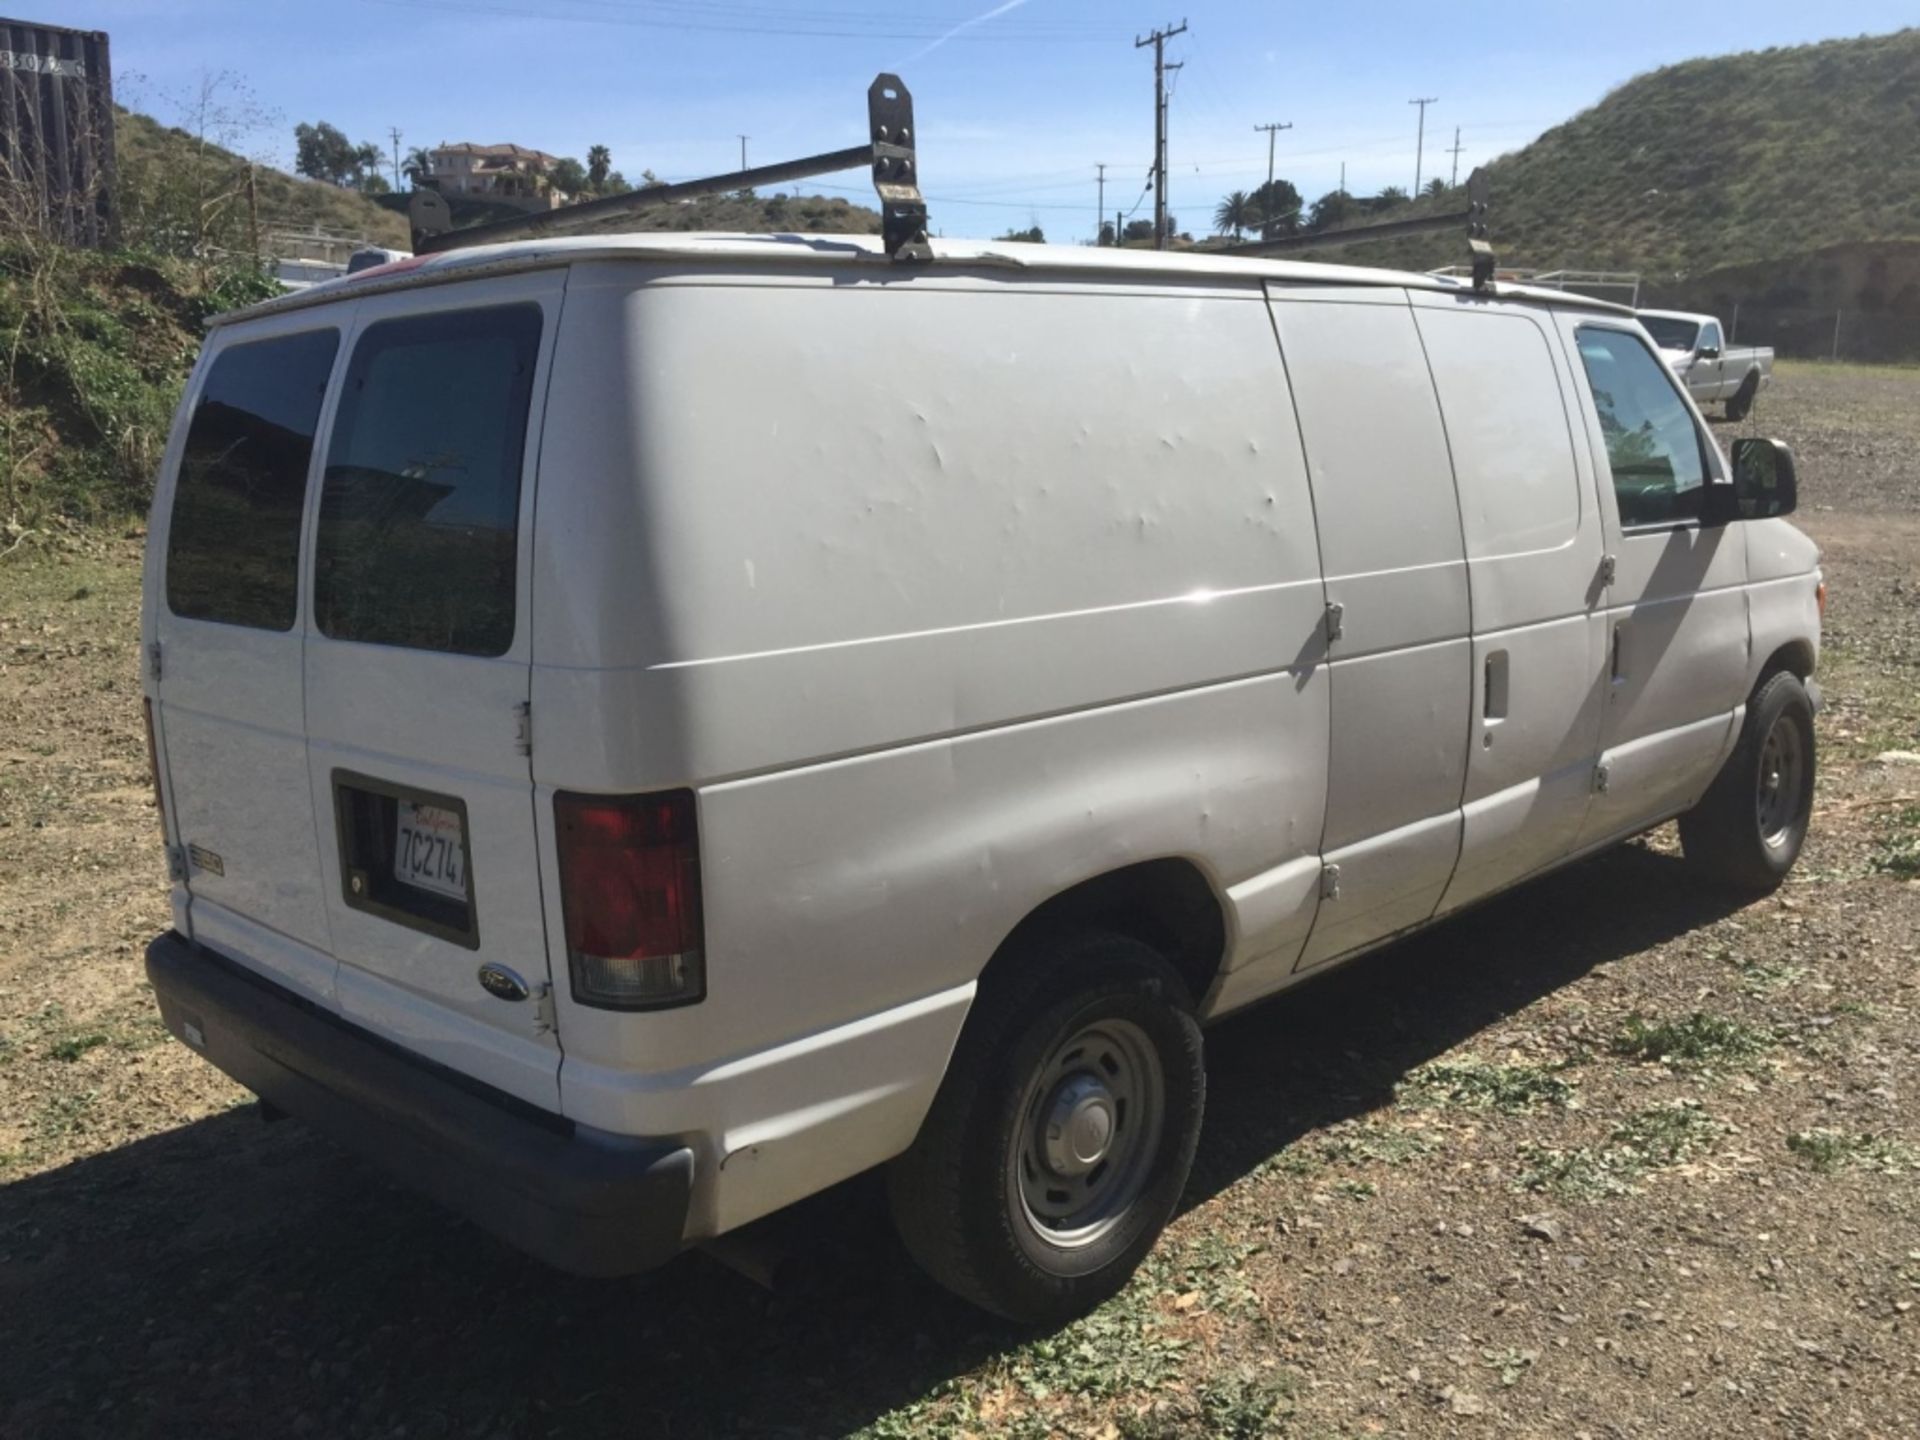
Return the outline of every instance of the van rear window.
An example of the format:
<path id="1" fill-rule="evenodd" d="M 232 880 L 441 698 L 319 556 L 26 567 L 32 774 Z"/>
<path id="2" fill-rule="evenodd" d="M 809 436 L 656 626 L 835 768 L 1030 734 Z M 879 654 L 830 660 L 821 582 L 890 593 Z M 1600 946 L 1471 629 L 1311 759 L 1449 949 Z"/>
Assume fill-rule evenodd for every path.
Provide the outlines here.
<path id="1" fill-rule="evenodd" d="M 352 354 L 328 450 L 316 545 L 315 614 L 322 633 L 337 639 L 477 655 L 500 655 L 510 647 L 515 627 L 517 539 L 522 463 L 541 322 L 539 306 L 524 304 L 417 316 L 376 323 L 364 332 Z"/>
<path id="2" fill-rule="evenodd" d="M 180 617 L 283 631 L 292 629 L 296 614 L 299 541 L 309 467 L 319 413 L 338 346 L 339 332 L 327 329 L 226 347 L 215 359 L 196 404 L 178 474 L 168 532 L 166 591 L 168 607 Z"/>

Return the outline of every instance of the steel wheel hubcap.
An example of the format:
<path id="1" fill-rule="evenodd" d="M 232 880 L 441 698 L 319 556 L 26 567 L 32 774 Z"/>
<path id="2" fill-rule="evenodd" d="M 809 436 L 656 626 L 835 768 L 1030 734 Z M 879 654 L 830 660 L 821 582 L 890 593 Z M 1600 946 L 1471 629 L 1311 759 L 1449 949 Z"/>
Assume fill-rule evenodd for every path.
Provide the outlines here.
<path id="1" fill-rule="evenodd" d="M 1165 1080 L 1157 1052 L 1144 1031 L 1130 1021 L 1104 1020 L 1076 1030 L 1052 1051 L 1028 1085 L 1009 1159 L 1009 1195 L 1037 1234 L 1060 1248 L 1077 1248 L 1094 1242 L 1118 1224 L 1146 1186 L 1163 1124 Z"/>
<path id="2" fill-rule="evenodd" d="M 1797 821 L 1803 783 L 1804 753 L 1800 731 L 1787 716 L 1781 716 L 1773 725 L 1762 744 L 1756 795 L 1756 817 L 1763 842 L 1770 846 L 1783 845 Z"/>

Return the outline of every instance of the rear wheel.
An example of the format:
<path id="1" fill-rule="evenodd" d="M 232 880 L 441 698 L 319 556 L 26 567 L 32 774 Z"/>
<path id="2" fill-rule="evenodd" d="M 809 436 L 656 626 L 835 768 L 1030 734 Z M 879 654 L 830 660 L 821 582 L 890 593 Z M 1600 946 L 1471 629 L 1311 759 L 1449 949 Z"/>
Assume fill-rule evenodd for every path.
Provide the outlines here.
<path id="1" fill-rule="evenodd" d="M 1057 1323 L 1084 1312 L 1119 1290 L 1161 1232 L 1186 1184 L 1205 1102 L 1201 1039 L 1186 987 L 1162 957 L 1138 941 L 1112 934 L 1056 938 L 1007 956 L 986 979 L 922 1132 L 889 1171 L 889 1192 L 897 1227 L 911 1254 L 935 1279 L 978 1306 L 1020 1322 Z"/>
<path id="2" fill-rule="evenodd" d="M 1763 893 L 1778 886 L 1792 867 L 1804 843 L 1811 815 L 1816 762 L 1812 704 L 1800 679 L 1782 671 L 1766 679 L 1750 699 L 1739 745 L 1699 804 L 1680 819 L 1681 840 L 1687 861 L 1716 880 L 1736 890 Z"/>
<path id="3" fill-rule="evenodd" d="M 1757 392 L 1757 379 L 1751 372 L 1743 381 L 1736 393 L 1725 402 L 1725 416 L 1730 421 L 1744 420 L 1750 412 Z"/>

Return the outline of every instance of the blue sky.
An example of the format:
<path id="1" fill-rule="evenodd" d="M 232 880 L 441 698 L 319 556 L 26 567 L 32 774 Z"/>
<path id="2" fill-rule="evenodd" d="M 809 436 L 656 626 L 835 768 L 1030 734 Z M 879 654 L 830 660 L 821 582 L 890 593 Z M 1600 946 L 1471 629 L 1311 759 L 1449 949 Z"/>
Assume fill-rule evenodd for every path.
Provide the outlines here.
<path id="1" fill-rule="evenodd" d="M 1256 123 L 1292 122 L 1278 137 L 1276 169 L 1311 199 L 1346 178 L 1355 194 L 1414 180 L 1417 95 L 1438 97 L 1427 113 L 1426 177 L 1450 171 L 1454 126 L 1460 126 L 1461 170 L 1525 143 L 1640 71 L 1696 55 L 1893 30 L 1915 18 L 1912 0 L 1809 5 L 1803 0 L 1743 0 L 1737 5 L 1514 3 L 1264 3 L 1198 0 L 1182 9 L 1137 0 L 712 0 L 89 0 L 23 1 L 15 8 L 56 23 L 110 31 L 121 100 L 172 122 L 206 74 L 235 73 L 275 117 L 238 147 L 290 168 L 294 122 L 324 119 L 387 148 L 389 126 L 403 130 L 403 147 L 456 140 L 509 141 L 581 158 L 591 143 L 609 144 L 618 169 L 676 179 L 735 168 L 744 131 L 754 164 L 858 143 L 865 138 L 864 88 L 879 69 L 898 69 L 913 92 L 921 135 L 922 174 L 935 229 L 950 235 L 988 235 L 1038 222 L 1055 242 L 1090 238 L 1095 227 L 1095 162 L 1107 162 L 1106 212 L 1140 202 L 1152 146 L 1152 55 L 1132 43 L 1155 26 L 1186 19 L 1190 30 L 1172 41 L 1170 204 L 1182 229 L 1205 230 L 1219 196 L 1265 179 L 1267 149 Z M 796 187 L 871 198 L 859 172 Z"/>

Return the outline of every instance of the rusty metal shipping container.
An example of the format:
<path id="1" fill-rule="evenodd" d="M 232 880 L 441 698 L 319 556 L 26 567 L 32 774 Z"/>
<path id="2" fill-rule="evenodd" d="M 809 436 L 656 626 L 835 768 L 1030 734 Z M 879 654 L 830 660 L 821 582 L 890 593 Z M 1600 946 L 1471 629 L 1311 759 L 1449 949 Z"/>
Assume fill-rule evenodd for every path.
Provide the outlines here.
<path id="1" fill-rule="evenodd" d="M 0 17 L 0 228 L 35 228 L 75 245 L 104 246 L 115 242 L 113 107 L 107 34 L 27 23 Z"/>

